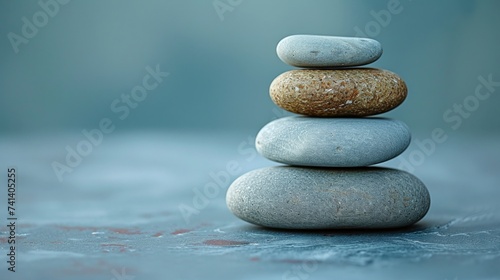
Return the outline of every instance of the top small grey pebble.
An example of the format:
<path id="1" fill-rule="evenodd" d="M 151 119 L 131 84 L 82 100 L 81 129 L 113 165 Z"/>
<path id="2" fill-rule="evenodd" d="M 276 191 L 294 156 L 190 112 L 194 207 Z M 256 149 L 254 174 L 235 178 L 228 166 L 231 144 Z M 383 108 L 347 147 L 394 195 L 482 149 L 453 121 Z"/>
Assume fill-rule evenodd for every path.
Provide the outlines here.
<path id="1" fill-rule="evenodd" d="M 307 68 L 326 68 L 345 67 L 366 65 L 375 61 L 382 55 L 382 46 L 378 41 L 366 38 L 329 36 L 309 35 L 292 35 L 281 40 L 277 46 L 277 54 L 282 61 L 292 66 Z"/>

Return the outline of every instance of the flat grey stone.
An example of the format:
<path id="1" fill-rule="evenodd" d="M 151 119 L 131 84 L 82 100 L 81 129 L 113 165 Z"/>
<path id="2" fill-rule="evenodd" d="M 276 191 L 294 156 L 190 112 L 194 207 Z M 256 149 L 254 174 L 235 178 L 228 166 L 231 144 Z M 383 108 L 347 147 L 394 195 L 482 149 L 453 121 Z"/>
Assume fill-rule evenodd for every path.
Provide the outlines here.
<path id="1" fill-rule="evenodd" d="M 427 188 L 418 178 L 406 172 L 393 169 L 372 167 L 344 169 L 309 168 L 285 166 L 258 169 L 245 174 L 234 181 L 228 190 L 226 200 L 229 209 L 238 217 L 250 223 L 267 227 L 289 229 L 333 229 L 356 228 L 392 228 L 412 225 L 421 219 L 427 212 L 430 206 L 430 198 Z"/>
<path id="2" fill-rule="evenodd" d="M 291 165 L 329 167 L 355 167 L 368 166 L 389 160 L 401 154 L 409 145 L 411 137 L 408 127 L 401 121 L 383 118 L 317 118 L 301 116 L 294 116 L 279 119 L 269 123 L 261 129 L 256 138 L 256 148 L 259 153 L 270 160 Z"/>
<path id="3" fill-rule="evenodd" d="M 337 67 L 358 66 L 368 64 L 374 62 L 381 56 L 383 51 L 380 43 L 376 40 L 365 38 L 328 36 L 308 35 L 292 35 L 281 40 L 277 46 L 277 54 L 282 61 L 292 66 L 309 68 L 328 67 Z"/>

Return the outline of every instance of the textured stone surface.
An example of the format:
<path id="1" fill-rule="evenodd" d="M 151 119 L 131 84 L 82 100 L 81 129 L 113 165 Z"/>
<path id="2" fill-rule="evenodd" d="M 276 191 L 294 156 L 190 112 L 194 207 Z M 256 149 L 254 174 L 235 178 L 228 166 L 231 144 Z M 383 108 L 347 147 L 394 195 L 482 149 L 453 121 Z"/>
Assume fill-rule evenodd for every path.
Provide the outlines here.
<path id="1" fill-rule="evenodd" d="M 274 103 L 284 109 L 294 113 L 313 116 L 328 117 L 361 116 L 374 115 L 389 111 L 402 103 L 407 95 L 407 88 L 405 82 L 396 74 L 386 70 L 370 68 L 354 68 L 342 70 L 293 70 L 284 73 L 275 78 L 270 87 L 270 96 Z"/>
<path id="2" fill-rule="evenodd" d="M 15 273 L 8 271 L 7 256 L 3 256 L 0 279 L 19 280 L 41 279 L 64 280 L 113 279 L 117 280 L 196 279 L 212 280 L 229 279 L 294 279 L 309 280 L 324 279 L 377 280 L 398 279 L 413 280 L 432 279 L 449 280 L 480 279 L 498 279 L 500 258 L 500 189 L 497 184 L 500 180 L 500 143 L 498 135 L 473 134 L 450 134 L 450 140 L 438 146 L 437 152 L 413 170 L 427 187 L 432 197 L 432 207 L 423 219 L 413 226 L 397 229 L 296 231 L 278 230 L 252 225 L 234 216 L 227 208 L 225 200 L 226 183 L 215 198 L 206 198 L 204 186 L 213 181 L 208 174 L 227 172 L 227 163 L 237 161 L 239 174 L 228 173 L 230 182 L 249 171 L 271 165 L 269 161 L 254 154 L 238 153 L 238 145 L 247 139 L 251 131 L 235 133 L 192 132 L 188 134 L 171 131 L 117 133 L 109 138 L 60 183 L 49 166 L 66 146 L 81 138 L 81 132 L 69 133 L 6 135 L 0 138 L 0 164 L 3 168 L 2 182 L 6 186 L 6 168 L 13 165 L 18 167 L 19 179 L 16 208 L 20 213 L 16 229 L 17 268 Z M 9 253 L 9 230 L 5 219 L 0 231 L 1 254 Z M 8 209 L 5 189 L 0 204 L 0 209 Z M 202 203 L 209 203 L 197 209 L 192 201 L 195 197 Z M 401 162 L 397 159 L 387 164 L 396 168 Z M 423 131 L 419 138 L 428 138 L 430 131 Z M 404 155 L 406 159 L 418 145 L 413 147 Z M 179 206 L 193 207 L 184 210 L 182 215 Z"/>
<path id="3" fill-rule="evenodd" d="M 261 129 L 256 138 L 256 149 L 263 156 L 274 161 L 294 165 L 332 167 L 355 167 L 366 166 L 386 161 L 397 156 L 407 148 L 411 139 L 411 135 L 407 126 L 402 122 L 397 120 L 381 118 L 316 118 L 301 116 L 293 116 L 276 120 L 268 124 Z"/>
<path id="4" fill-rule="evenodd" d="M 301 167 L 280 166 L 258 169 L 245 174 L 236 180 L 228 189 L 226 201 L 229 208 L 236 216 L 250 223 L 268 227 L 290 229 L 324 229 L 361 228 L 388 228 L 408 226 L 420 220 L 427 212 L 430 206 L 430 196 L 424 184 L 414 176 L 404 171 L 384 168 L 334 169 L 305 168 Z"/>
<path id="5" fill-rule="evenodd" d="M 277 46 L 277 54 L 282 61 L 290 65 L 300 67 L 333 67 L 356 66 L 368 64 L 377 60 L 382 54 L 382 48 L 380 43 L 376 40 L 365 38 L 328 36 L 308 35 L 292 35 L 281 40 Z"/>

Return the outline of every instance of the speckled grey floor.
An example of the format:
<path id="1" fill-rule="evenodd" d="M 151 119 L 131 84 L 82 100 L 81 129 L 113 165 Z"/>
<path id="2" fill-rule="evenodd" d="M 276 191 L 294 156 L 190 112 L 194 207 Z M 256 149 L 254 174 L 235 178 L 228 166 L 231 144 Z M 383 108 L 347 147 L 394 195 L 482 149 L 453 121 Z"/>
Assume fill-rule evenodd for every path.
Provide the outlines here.
<path id="1" fill-rule="evenodd" d="M 432 199 L 430 212 L 421 222 L 410 228 L 385 231 L 278 231 L 253 226 L 237 219 L 225 207 L 225 185 L 210 198 L 193 201 L 207 184 L 218 183 L 210 173 L 221 174 L 227 171 L 228 162 L 238 167 L 238 175 L 256 168 L 275 164 L 256 155 L 252 149 L 255 132 L 240 134 L 145 133 L 107 135 L 102 143 L 93 150 L 72 173 L 64 174 L 62 183 L 58 181 L 51 167 L 52 161 L 63 161 L 66 154 L 65 145 L 73 147 L 83 138 L 80 134 L 62 135 L 0 137 L 0 182 L 5 187 L 7 166 L 16 166 L 18 178 L 17 197 L 17 273 L 7 271 L 6 189 L 1 188 L 0 213 L 1 220 L 0 237 L 0 279 L 6 279 L 232 279 L 500 279 L 500 171 L 500 142 L 497 137 L 474 138 L 452 135 L 412 171 L 427 185 Z M 397 158 L 382 166 L 397 167 L 401 161 Z M 413 143 L 402 156 L 406 158 L 417 148 Z M 230 175 L 231 182 L 237 175 Z"/>

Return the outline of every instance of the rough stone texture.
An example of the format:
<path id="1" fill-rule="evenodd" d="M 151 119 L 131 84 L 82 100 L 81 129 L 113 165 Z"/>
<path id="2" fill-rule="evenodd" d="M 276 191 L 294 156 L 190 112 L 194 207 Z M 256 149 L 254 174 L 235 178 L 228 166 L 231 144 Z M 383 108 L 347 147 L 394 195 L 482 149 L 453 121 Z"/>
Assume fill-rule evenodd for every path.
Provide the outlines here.
<path id="1" fill-rule="evenodd" d="M 17 268 L 15 273 L 8 271 L 7 255 L 2 256 L 0 279 L 19 280 L 78 280 L 99 279 L 131 280 L 198 279 L 209 280 L 232 279 L 258 280 L 279 279 L 311 280 L 322 279 L 376 280 L 399 279 L 411 280 L 434 279 L 445 280 L 498 279 L 500 258 L 500 185 L 500 146 L 499 135 L 479 134 L 467 135 L 461 133 L 450 135 L 450 141 L 440 144 L 435 153 L 413 171 L 427 186 L 432 197 L 432 206 L 424 218 L 413 226 L 397 229 L 363 230 L 278 230 L 252 225 L 236 217 L 227 209 L 224 184 L 215 198 L 205 196 L 205 186 L 219 183 L 209 177 L 212 172 L 225 182 L 222 172 L 227 172 L 227 163 L 238 164 L 238 175 L 270 165 L 269 161 L 255 154 L 238 152 L 238 145 L 244 141 L 248 142 L 249 131 L 225 132 L 222 136 L 209 131 L 182 133 L 166 130 L 162 132 L 145 132 L 115 133 L 96 149 L 61 183 L 50 169 L 50 164 L 64 151 L 64 147 L 83 137 L 79 131 L 47 134 L 4 134 L 0 139 L 0 164 L 3 168 L 3 187 L 7 185 L 6 168 L 13 165 L 19 167 L 16 210 L 20 211 L 16 229 Z M 1 254 L 8 254 L 9 227 L 4 219 L 0 232 Z M 0 208 L 7 210 L 7 190 L 3 190 Z M 201 209 L 192 204 L 194 197 L 206 205 Z M 414 144 L 405 154 L 406 159 L 419 146 Z M 396 168 L 401 163 L 397 159 L 386 164 Z M 428 137 L 431 131 L 423 131 L 419 137 Z M 236 174 L 228 173 L 229 180 L 236 180 Z M 250 152 L 250 145 L 245 145 L 243 151 Z M 179 207 L 189 207 L 182 214 Z"/>
<path id="2" fill-rule="evenodd" d="M 293 165 L 331 167 L 355 167 L 366 166 L 386 161 L 395 157 L 404 151 L 410 143 L 411 135 L 407 126 L 399 120 L 380 118 L 316 118 L 301 116 L 293 116 L 276 120 L 268 124 L 261 129 L 256 138 L 256 149 L 263 156 L 274 161 Z"/>
<path id="3" fill-rule="evenodd" d="M 228 207 L 237 217 L 254 224 L 268 227 L 288 229 L 332 229 L 355 228 L 390 228 L 408 226 L 420 220 L 427 212 L 430 206 L 430 198 L 427 188 L 418 178 L 404 171 L 385 168 L 333 169 L 306 168 L 286 166 L 279 166 L 254 170 L 238 178 L 228 189 L 226 200 Z"/>
<path id="4" fill-rule="evenodd" d="M 342 70 L 293 70 L 284 73 L 275 78 L 270 87 L 270 96 L 275 104 L 288 111 L 299 114 L 322 117 L 368 116 L 386 112 L 400 105 L 405 99 L 407 95 L 407 88 L 405 82 L 396 74 L 386 70 L 370 68 L 355 68 Z"/>
<path id="5" fill-rule="evenodd" d="M 366 38 L 308 35 L 292 35 L 281 40 L 277 46 L 277 54 L 282 61 L 290 65 L 300 67 L 335 67 L 356 66 L 368 64 L 377 60 L 382 54 L 382 46 L 378 41 Z"/>

